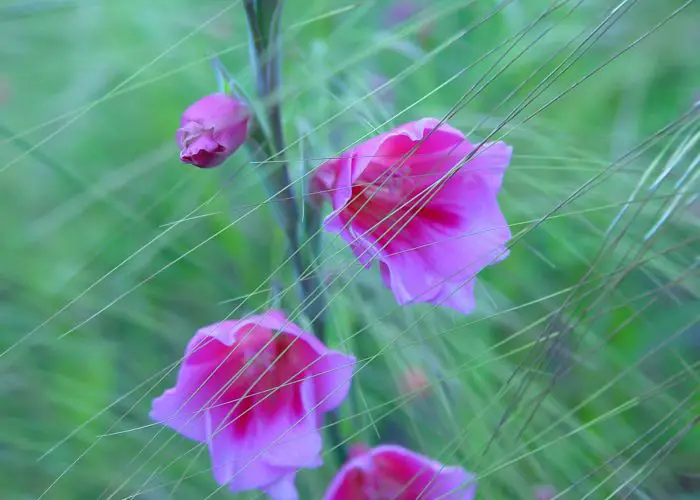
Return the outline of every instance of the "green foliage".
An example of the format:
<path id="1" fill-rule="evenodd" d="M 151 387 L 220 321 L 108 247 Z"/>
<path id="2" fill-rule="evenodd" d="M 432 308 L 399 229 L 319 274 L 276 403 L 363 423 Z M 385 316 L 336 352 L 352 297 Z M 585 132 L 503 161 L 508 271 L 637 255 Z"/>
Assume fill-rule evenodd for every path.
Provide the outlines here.
<path id="1" fill-rule="evenodd" d="M 347 2 L 288 0 L 283 19 L 284 116 L 290 157 L 300 175 L 375 130 L 423 116 L 443 116 L 466 95 L 466 100 L 449 122 L 482 140 L 507 119 L 496 135 L 513 144 L 515 153 L 500 200 L 517 237 L 508 259 L 483 273 L 477 286 L 479 311 L 467 318 L 426 305 L 399 308 L 374 272 L 363 271 L 338 239 L 324 234 L 322 270 L 329 284 L 331 345 L 356 353 L 361 365 L 350 401 L 342 408 L 341 432 L 350 442 L 400 442 L 447 463 L 459 463 L 479 476 L 479 499 L 531 498 L 537 484 L 552 484 L 567 498 L 682 498 L 679 474 L 698 474 L 700 435 L 686 426 L 697 413 L 700 352 L 698 257 L 698 170 L 700 122 L 697 113 L 640 150 L 636 146 L 690 109 L 698 94 L 697 1 L 569 93 L 571 86 L 662 20 L 685 2 L 626 1 L 608 31 L 521 113 L 507 117 L 614 7 L 606 2 L 567 2 L 534 25 L 550 1 L 512 2 L 491 16 L 500 2 L 445 0 L 427 2 L 424 12 L 391 27 L 382 24 L 389 1 Z M 8 81 L 9 96 L 0 100 L 1 265 L 0 312 L 6 330 L 0 338 L 2 498 L 168 498 L 227 498 L 209 475 L 206 452 L 148 420 L 150 400 L 173 382 L 177 362 L 191 333 L 206 324 L 269 306 L 272 273 L 286 256 L 283 236 L 260 185 L 260 168 L 238 153 L 219 170 L 196 170 L 178 163 L 173 135 L 183 108 L 217 87 L 209 59 L 217 54 L 251 96 L 253 87 L 242 7 L 231 1 L 69 2 L 37 3 L 34 7 L 0 3 L 0 82 Z M 300 474 L 302 498 L 318 498 L 337 468 L 329 452 L 323 469 Z M 406 370 L 419 368 L 432 383 L 427 395 L 406 394 L 400 385 Z M 298 305 L 296 293 L 287 293 L 281 302 L 289 311 Z M 292 273 L 285 267 L 275 278 L 286 286 Z M 389 82 L 377 92 L 372 83 L 378 74 Z M 564 91 L 562 98 L 542 111 L 537 110 Z"/>

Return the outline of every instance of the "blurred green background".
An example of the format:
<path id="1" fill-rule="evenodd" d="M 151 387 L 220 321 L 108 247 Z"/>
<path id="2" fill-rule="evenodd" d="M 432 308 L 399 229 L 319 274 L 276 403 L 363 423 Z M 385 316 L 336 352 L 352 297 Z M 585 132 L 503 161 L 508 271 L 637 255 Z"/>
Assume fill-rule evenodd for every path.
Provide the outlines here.
<path id="1" fill-rule="evenodd" d="M 288 0 L 283 17 L 285 120 L 290 160 L 298 177 L 372 131 L 425 116 L 443 117 L 457 103 L 463 104 L 449 122 L 481 140 L 507 120 L 495 136 L 513 144 L 515 153 L 500 200 L 514 233 L 525 231 L 506 261 L 483 272 L 477 287 L 478 311 L 467 318 L 427 305 L 399 309 L 374 270 L 362 271 L 339 240 L 325 235 L 323 272 L 330 284 L 332 344 L 365 360 L 343 412 L 342 434 L 353 442 L 396 442 L 479 475 L 479 499 L 535 498 L 536 487 L 549 484 L 565 498 L 700 498 L 700 431 L 692 426 L 699 409 L 700 315 L 698 173 L 700 121 L 691 104 L 700 97 L 700 7 L 696 1 L 388 1 Z M 286 256 L 285 244 L 259 181 L 267 167 L 249 163 L 242 151 L 217 170 L 199 170 L 179 163 L 174 136 L 182 109 L 217 88 L 210 60 L 218 56 L 244 89 L 254 94 L 242 6 L 229 0 L 0 1 L 0 270 L 0 311 L 4 334 L 0 338 L 0 498 L 14 499 L 228 498 L 211 479 L 206 451 L 148 422 L 149 401 L 174 382 L 173 366 L 193 332 L 201 326 L 270 306 L 270 274 Z M 299 474 L 300 498 L 319 499 L 338 465 L 330 452 L 322 469 Z M 406 373 L 422 372 L 431 383 L 428 393 L 406 394 Z M 573 85 L 660 23 L 659 28 L 571 90 Z M 636 148 L 664 126 L 689 113 L 674 130 Z M 522 112 L 509 116 L 544 80 L 547 86 Z M 284 268 L 273 277 L 276 284 L 289 284 L 292 271 Z M 575 59 L 569 70 L 545 80 L 552 70 Z M 290 311 L 298 304 L 290 292 L 280 304 Z"/>

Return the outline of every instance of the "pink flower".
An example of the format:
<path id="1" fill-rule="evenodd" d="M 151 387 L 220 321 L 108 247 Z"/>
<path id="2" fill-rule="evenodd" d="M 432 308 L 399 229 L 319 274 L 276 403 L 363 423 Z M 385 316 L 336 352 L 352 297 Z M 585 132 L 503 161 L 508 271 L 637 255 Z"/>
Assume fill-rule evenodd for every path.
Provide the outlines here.
<path id="1" fill-rule="evenodd" d="M 431 385 L 430 381 L 424 371 L 417 367 L 410 368 L 403 372 L 400 381 L 400 389 L 404 394 L 415 395 L 419 398 L 425 397 L 430 393 Z"/>
<path id="2" fill-rule="evenodd" d="M 151 418 L 172 428 L 188 438 L 208 445 L 215 479 L 235 492 L 260 488 L 277 500 L 292 500 L 297 498 L 294 482 L 295 474 L 300 468 L 321 466 L 322 439 L 319 430 L 323 414 L 339 406 L 348 394 L 355 361 L 353 357 L 328 349 L 317 339 L 286 319 L 283 313 L 274 310 L 261 315 L 235 321 L 225 321 L 200 329 L 189 342 L 175 386 L 153 401 Z"/>
<path id="3" fill-rule="evenodd" d="M 474 276 L 486 266 L 507 257 L 506 243 L 512 235 L 496 200 L 511 154 L 511 147 L 502 142 L 487 143 L 478 150 L 457 130 L 431 117 L 397 127 L 354 147 L 338 158 L 325 162 L 316 170 L 311 188 L 330 199 L 334 210 L 325 220 L 326 229 L 340 234 L 363 264 L 368 266 L 373 258 L 379 260 L 382 277 L 400 304 L 427 302 L 444 305 L 467 314 L 474 308 Z M 448 176 L 470 153 L 475 153 L 467 163 Z"/>
<path id="4" fill-rule="evenodd" d="M 476 487 L 473 476 L 460 467 L 444 466 L 437 462 L 399 446 L 391 445 L 383 445 L 370 450 L 365 454 L 352 457 L 338 472 L 324 496 L 324 500 L 381 500 L 390 498 L 394 500 L 470 500 L 474 498 Z"/>
<path id="5" fill-rule="evenodd" d="M 217 93 L 205 97 L 197 101 L 186 109 L 181 118 L 181 126 L 177 133 L 177 140 L 181 150 L 180 157 L 183 162 L 192 164 L 201 168 L 209 168 L 219 165 L 245 142 L 247 135 L 248 122 L 250 117 L 246 104 L 237 98 L 221 93 Z"/>

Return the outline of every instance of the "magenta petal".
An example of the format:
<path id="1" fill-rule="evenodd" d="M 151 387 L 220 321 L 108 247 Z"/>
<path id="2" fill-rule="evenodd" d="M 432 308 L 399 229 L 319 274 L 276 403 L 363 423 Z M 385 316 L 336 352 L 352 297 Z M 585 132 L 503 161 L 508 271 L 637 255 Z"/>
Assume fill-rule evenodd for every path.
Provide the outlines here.
<path id="1" fill-rule="evenodd" d="M 167 389 L 160 397 L 156 398 L 153 402 L 151 411 L 149 415 L 152 420 L 157 421 L 175 430 L 186 437 L 193 440 L 201 442 L 205 439 L 205 434 L 201 415 L 189 413 L 184 410 L 185 402 L 177 393 L 175 389 Z"/>
<path id="2" fill-rule="evenodd" d="M 431 494 L 442 500 L 472 500 L 475 496 L 477 487 L 475 477 L 460 468 L 454 467 L 445 467 L 440 471 L 439 476 L 430 489 Z"/>
<path id="3" fill-rule="evenodd" d="M 382 278 L 400 304 L 424 302 L 445 305 L 466 314 L 474 309 L 473 282 L 482 269 L 503 259 L 508 255 L 506 245 L 512 236 L 496 198 L 511 156 L 511 147 L 501 142 L 474 145 L 458 130 L 431 117 L 402 125 L 387 133 L 381 134 L 354 147 L 339 158 L 327 162 L 317 169 L 311 185 L 332 202 L 333 211 L 326 220 L 325 228 L 342 236 L 363 265 L 368 266 L 374 260 L 379 260 Z"/>
<path id="4" fill-rule="evenodd" d="M 309 367 L 313 382 L 312 386 L 314 390 L 313 397 L 314 405 L 317 405 L 317 411 L 328 412 L 338 407 L 347 397 L 350 387 L 356 362 L 356 357 L 328 349 L 324 344 L 311 334 L 304 331 L 295 324 L 289 324 L 288 329 L 311 348 L 315 354 L 303 359 L 304 365 Z M 280 328 L 287 321 L 285 315 L 275 310 L 269 312 L 265 320 L 270 328 Z"/>
<path id="5" fill-rule="evenodd" d="M 150 418 L 163 424 L 175 430 L 190 439 L 201 442 L 206 439 L 204 415 L 202 408 L 208 400 L 207 394 L 199 389 L 202 383 L 210 372 L 210 366 L 181 368 L 178 374 L 176 386 L 167 390 L 159 397 L 153 400 Z"/>
<path id="6" fill-rule="evenodd" d="M 204 135 L 197 138 L 188 146 L 184 149 L 183 154 L 194 155 L 198 152 L 202 151 L 206 151 L 212 153 L 216 153 L 221 151 L 222 146 L 211 137 Z"/>
<path id="7" fill-rule="evenodd" d="M 342 218 L 341 214 L 331 214 L 326 219 L 325 224 L 325 228 L 330 231 L 338 233 L 346 241 L 357 258 L 364 267 L 369 268 L 374 259 L 381 257 L 383 250 L 379 244 L 374 239 L 371 234 L 363 231 L 357 231 Z"/>
<path id="8" fill-rule="evenodd" d="M 151 417 L 190 438 L 208 445 L 214 476 L 217 482 L 235 492 L 260 489 L 279 499 L 296 498 L 294 479 L 296 472 L 303 468 L 314 468 L 321 465 L 322 437 L 319 427 L 324 413 L 340 404 L 347 395 L 353 371 L 354 358 L 329 349 L 313 336 L 289 321 L 281 311 L 273 311 L 233 321 L 225 321 L 200 329 L 189 342 L 178 375 L 176 385 L 154 400 Z"/>
<path id="9" fill-rule="evenodd" d="M 234 346 L 243 339 L 250 337 L 251 333 L 246 327 L 254 327 L 254 330 L 279 330 L 292 329 L 296 327 L 293 323 L 288 321 L 285 315 L 280 311 L 273 309 L 259 315 L 253 315 L 237 320 L 229 320 L 223 321 L 210 325 L 199 330 L 194 338 L 190 342 L 187 349 L 187 355 L 191 357 L 196 349 L 196 343 L 201 342 L 201 338 L 204 337 L 217 340 L 227 346 Z"/>
<path id="10" fill-rule="evenodd" d="M 392 498 L 396 500 L 443 500 L 472 500 L 475 494 L 476 486 L 473 476 L 460 467 L 445 466 L 427 457 L 418 454 L 399 446 L 383 445 L 369 450 L 365 454 L 352 457 L 338 472 L 324 495 L 324 500 L 370 500 L 374 498 Z"/>
<path id="11" fill-rule="evenodd" d="M 338 353 L 330 353 L 322 357 L 315 370 L 316 376 L 314 387 L 316 391 L 316 398 L 319 404 L 319 410 L 323 412 L 327 412 L 339 407 L 348 395 L 352 380 L 356 361 L 354 357 Z"/>
<path id="12" fill-rule="evenodd" d="M 473 159 L 470 159 L 468 169 L 484 179 L 494 195 L 500 191 L 504 175 L 512 156 L 512 147 L 500 141 L 493 143 L 486 143 L 475 153 Z"/>
<path id="13" fill-rule="evenodd" d="M 280 413 L 271 421 L 260 415 L 254 420 L 255 425 L 243 438 L 233 435 L 229 426 L 221 426 L 221 418 L 210 420 L 212 426 L 209 430 L 209 441 L 214 475 L 218 482 L 229 486 L 230 490 L 234 492 L 260 488 L 278 481 L 281 475 L 287 476 L 294 473 L 301 468 L 314 468 L 321 465 L 320 453 L 322 448 L 321 436 L 317 428 L 316 416 L 313 406 L 313 389 L 307 382 L 306 387 L 302 386 L 305 414 L 300 416 L 287 413 Z"/>
<path id="14" fill-rule="evenodd" d="M 313 377 L 314 398 L 320 412 L 328 412 L 338 407 L 347 397 L 353 376 L 356 359 L 352 356 L 329 350 L 315 338 L 311 336 L 308 340 L 312 347 L 317 350 L 319 356 L 311 369 Z"/>
<path id="15" fill-rule="evenodd" d="M 446 233 L 425 224 L 419 232 L 414 233 L 412 239 L 415 246 L 407 246 L 385 257 L 381 267 L 382 276 L 386 284 L 391 288 L 400 304 L 415 302 L 429 302 L 453 308 L 467 315 L 474 307 L 473 289 L 477 274 L 485 267 L 505 258 L 508 254 L 505 244 L 511 237 L 510 230 L 494 198 L 480 197 L 478 193 L 486 188 L 486 183 L 478 178 L 446 188 L 464 193 L 466 202 L 460 202 L 463 209 L 469 216 L 464 219 L 464 225 L 457 231 Z M 450 210 L 461 210 L 457 207 Z"/>
<path id="16" fill-rule="evenodd" d="M 440 463 L 399 446 L 385 445 L 376 448 L 373 452 L 373 463 L 377 473 L 389 475 L 393 482 L 400 484 L 403 489 L 401 498 L 421 498 L 428 500 L 443 498 L 450 500 L 469 500 L 473 497 L 475 489 L 475 483 L 471 483 L 473 476 L 460 468 L 444 466 Z"/>
<path id="17" fill-rule="evenodd" d="M 294 474 L 289 474 L 268 486 L 263 489 L 272 500 L 298 500 L 298 493 L 294 484 Z"/>
<path id="18" fill-rule="evenodd" d="M 303 405 L 303 411 L 301 415 L 287 415 L 281 416 L 274 422 L 269 423 L 266 432 L 266 436 L 270 441 L 269 449 L 264 453 L 264 457 L 267 462 L 278 467 L 285 467 L 295 471 L 301 467 L 312 468 L 320 466 L 322 462 L 320 456 L 322 449 L 322 440 L 317 421 L 314 388 L 310 380 L 301 383 L 301 393 Z"/>
<path id="19" fill-rule="evenodd" d="M 236 492 L 261 488 L 278 480 L 281 474 L 277 468 L 260 459 L 259 455 L 263 452 L 265 429 L 264 423 L 260 421 L 250 433 L 240 437 L 234 435 L 229 428 L 221 427 L 221 419 L 215 419 L 212 414 L 217 412 L 208 412 L 207 441 L 212 462 L 212 472 L 217 482 L 222 485 L 227 485 L 232 492 Z M 245 471 L 240 473 L 244 467 Z"/>
<path id="20" fill-rule="evenodd" d="M 372 474 L 371 450 L 365 455 L 359 456 L 352 458 L 341 467 L 334 477 L 324 495 L 323 500 L 367 500 L 367 493 L 364 488 L 364 480 L 363 476 L 366 474 Z"/>
<path id="21" fill-rule="evenodd" d="M 427 302 L 454 309 L 465 314 L 472 312 L 475 306 L 474 293 L 474 279 L 467 279 L 463 281 L 453 280 L 430 281 L 431 275 L 414 272 L 415 264 L 410 262 L 410 259 L 392 259 L 392 268 L 383 263 L 380 268 L 382 277 L 387 286 L 392 290 L 399 305 L 406 305 L 419 302 Z"/>

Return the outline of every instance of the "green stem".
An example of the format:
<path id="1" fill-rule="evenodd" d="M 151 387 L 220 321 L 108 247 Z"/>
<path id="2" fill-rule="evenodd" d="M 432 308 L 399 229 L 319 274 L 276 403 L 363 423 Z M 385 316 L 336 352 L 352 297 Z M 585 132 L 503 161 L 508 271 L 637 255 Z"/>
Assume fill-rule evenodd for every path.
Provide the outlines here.
<path id="1" fill-rule="evenodd" d="M 308 206 L 307 217 L 302 229 L 300 213 L 284 152 L 286 148 L 284 139 L 282 113 L 279 97 L 280 81 L 279 30 L 282 0 L 259 0 L 257 8 L 255 0 L 243 0 L 250 31 L 252 48 L 251 55 L 256 74 L 258 93 L 264 106 L 268 136 L 259 125 L 255 125 L 251 135 L 252 142 L 257 143 L 256 153 L 264 160 L 275 157 L 275 161 L 261 164 L 261 168 L 270 168 L 264 182 L 270 194 L 277 194 L 278 198 L 272 205 L 275 213 L 286 235 L 291 253 L 291 260 L 299 287 L 302 303 L 306 302 L 305 313 L 312 321 L 312 329 L 315 336 L 325 344 L 327 340 L 327 326 L 326 319 L 327 301 L 318 273 L 313 264 L 319 250 L 314 241 L 302 246 L 300 238 L 300 231 L 307 238 L 314 238 L 321 222 L 317 207 Z M 340 466 L 345 462 L 347 455 L 337 423 L 340 419 L 334 410 L 329 413 L 330 426 L 327 431 Z"/>

